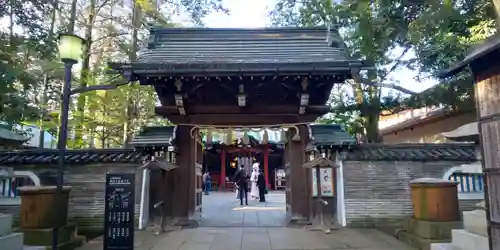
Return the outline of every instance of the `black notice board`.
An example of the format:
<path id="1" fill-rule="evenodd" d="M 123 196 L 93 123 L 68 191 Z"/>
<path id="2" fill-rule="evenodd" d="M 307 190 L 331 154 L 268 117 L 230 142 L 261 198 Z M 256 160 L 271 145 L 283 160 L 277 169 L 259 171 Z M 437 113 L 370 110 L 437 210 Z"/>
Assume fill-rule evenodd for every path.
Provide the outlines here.
<path id="1" fill-rule="evenodd" d="M 135 207 L 135 174 L 130 174 L 106 174 L 105 201 L 105 212 L 104 239 L 103 250 L 134 250 L 134 229 Z"/>

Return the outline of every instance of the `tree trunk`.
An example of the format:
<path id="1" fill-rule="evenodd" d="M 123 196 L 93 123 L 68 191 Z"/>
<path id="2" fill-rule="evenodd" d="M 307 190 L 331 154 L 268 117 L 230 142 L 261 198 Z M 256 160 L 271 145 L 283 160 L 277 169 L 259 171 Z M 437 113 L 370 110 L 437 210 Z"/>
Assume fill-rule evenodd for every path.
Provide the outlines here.
<path id="1" fill-rule="evenodd" d="M 378 125 L 380 112 L 380 100 L 378 97 L 374 97 L 376 98 L 371 97 L 367 104 L 369 112 L 366 113 L 364 119 L 365 119 L 366 139 L 368 143 L 372 143 L 381 142 L 381 138 L 379 134 L 379 129 Z M 378 90 L 374 87 L 372 87 L 376 89 L 370 90 L 370 92 L 378 92 Z"/>
<path id="2" fill-rule="evenodd" d="M 90 0 L 89 13 L 85 25 L 85 36 L 84 38 L 86 42 L 83 52 L 83 58 L 81 71 L 80 78 L 80 87 L 84 87 L 88 86 L 90 75 L 90 66 L 92 39 L 92 35 L 94 21 L 96 17 L 96 0 Z M 77 101 L 76 129 L 75 134 L 75 141 L 77 146 L 80 147 L 84 146 L 83 138 L 84 130 L 85 129 L 83 125 L 85 121 L 86 94 L 80 94 Z"/>
<path id="3" fill-rule="evenodd" d="M 14 52 L 14 14 L 15 16 L 14 10 L 15 0 L 10 0 L 9 3 L 10 3 L 9 18 L 9 50 L 10 52 Z"/>
<path id="4" fill-rule="evenodd" d="M 494 5 L 495 11 L 497 16 L 496 18 L 496 22 L 497 32 L 500 31 L 500 0 L 492 0 Z"/>
<path id="5" fill-rule="evenodd" d="M 40 114 L 39 129 L 40 129 L 39 134 L 39 148 L 44 148 L 45 135 L 44 124 L 44 117 L 46 109 L 47 101 L 47 94 L 49 82 L 49 77 L 48 72 L 44 72 L 43 82 L 43 86 L 41 99 L 40 104 L 42 111 L 41 116 Z M 51 15 L 51 21 L 49 31 L 49 41 L 53 41 L 54 37 L 54 32 L 57 12 L 58 6 L 58 1 L 53 1 L 53 5 Z"/>
<path id="6" fill-rule="evenodd" d="M 134 3 L 132 18 L 132 47 L 128 54 L 129 54 L 129 61 L 133 62 L 136 60 L 138 47 L 138 31 L 140 28 L 141 24 L 142 10 L 139 4 L 135 0 Z M 127 100 L 126 105 L 126 109 L 125 113 L 126 117 L 125 122 L 123 126 L 123 135 L 122 142 L 124 148 L 128 148 L 128 143 L 132 134 L 131 127 L 132 122 L 133 118 L 133 109 L 134 105 L 130 88 L 126 93 L 126 98 Z"/>
<path id="7" fill-rule="evenodd" d="M 68 26 L 68 32 L 72 34 L 74 33 L 75 26 L 76 20 L 76 15 L 77 1 L 79 0 L 72 0 L 71 4 L 70 17 L 70 18 Z"/>
<path id="8" fill-rule="evenodd" d="M 379 129 L 378 125 L 380 113 L 381 112 L 380 91 L 379 87 L 373 86 L 368 86 L 367 93 L 367 100 L 365 104 L 367 107 L 367 111 L 364 115 L 365 124 L 364 124 L 366 131 L 366 138 L 368 143 L 374 143 L 382 141 L 379 135 Z M 372 81 L 377 81 L 377 75 L 375 71 L 370 70 L 368 73 L 368 79 Z"/>

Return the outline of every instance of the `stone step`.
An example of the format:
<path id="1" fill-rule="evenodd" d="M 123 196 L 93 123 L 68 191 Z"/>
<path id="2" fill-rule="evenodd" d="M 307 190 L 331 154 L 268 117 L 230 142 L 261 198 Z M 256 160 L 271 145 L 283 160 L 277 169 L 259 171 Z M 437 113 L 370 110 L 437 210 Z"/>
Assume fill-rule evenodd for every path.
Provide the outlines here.
<path id="1" fill-rule="evenodd" d="M 418 236 L 405 231 L 399 233 L 397 238 L 401 241 L 416 248 L 416 249 L 425 250 L 429 250 L 431 249 L 431 245 L 437 243 L 442 243 L 449 242 L 449 240 L 442 240 L 428 239 L 422 238 Z"/>
<path id="2" fill-rule="evenodd" d="M 77 236 L 71 240 L 63 243 L 58 244 L 58 250 L 73 250 L 78 248 L 86 243 L 86 238 L 83 236 Z M 50 250 L 53 248 L 50 246 L 24 246 L 24 250 Z"/>
<path id="3" fill-rule="evenodd" d="M 12 226 L 13 220 L 12 215 L 8 214 L 0 214 L 0 237 L 3 236 L 10 234 L 12 231 Z"/>
<path id="4" fill-rule="evenodd" d="M 23 234 L 21 233 L 13 233 L 8 235 L 0 237 L 0 243 L 1 249 L 16 250 L 23 250 L 24 247 L 23 242 Z"/>
<path id="5" fill-rule="evenodd" d="M 456 247 L 451 243 L 432 243 L 431 246 L 430 250 L 463 250 L 461 249 Z"/>
<path id="6" fill-rule="evenodd" d="M 452 245 L 455 247 L 465 250 L 489 250 L 488 238 L 483 236 L 471 233 L 465 230 L 458 229 L 456 230 L 452 230 Z"/>
<path id="7" fill-rule="evenodd" d="M 24 234 L 24 244 L 28 246 L 51 246 L 52 242 L 53 229 L 20 229 Z M 76 225 L 72 224 L 68 224 L 59 228 L 59 235 L 58 239 L 60 243 L 66 242 L 70 241 L 76 237 L 77 233 L 77 229 Z"/>
<path id="8" fill-rule="evenodd" d="M 80 247 L 81 246 L 86 242 L 86 238 L 83 236 L 78 236 L 67 242 L 61 243 L 58 246 L 58 250 L 73 250 Z M 50 250 L 53 248 L 50 246 L 46 246 L 45 248 L 46 250 Z"/>
<path id="9" fill-rule="evenodd" d="M 463 219 L 464 229 L 469 232 L 480 235 L 486 237 L 487 237 L 487 228 L 486 211 L 484 210 L 475 210 L 471 211 L 464 211 L 463 214 Z"/>
<path id="10" fill-rule="evenodd" d="M 425 239 L 439 239 L 437 240 L 451 239 L 451 229 L 462 229 L 463 227 L 461 221 L 447 222 L 435 222 L 418 220 L 411 218 L 407 223 L 405 228 L 409 233 Z"/>
<path id="11" fill-rule="evenodd" d="M 46 250 L 46 247 L 42 246 L 24 246 L 23 250 Z"/>

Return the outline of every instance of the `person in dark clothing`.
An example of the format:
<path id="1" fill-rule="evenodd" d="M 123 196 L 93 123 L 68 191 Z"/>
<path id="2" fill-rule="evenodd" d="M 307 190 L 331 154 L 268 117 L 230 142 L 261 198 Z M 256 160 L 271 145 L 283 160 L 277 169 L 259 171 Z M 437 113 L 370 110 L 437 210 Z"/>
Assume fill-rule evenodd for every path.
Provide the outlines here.
<path id="1" fill-rule="evenodd" d="M 238 187 L 239 196 L 240 200 L 240 205 L 243 205 L 243 195 L 245 199 L 245 204 L 248 205 L 248 181 L 249 177 L 243 167 L 240 167 L 240 169 L 236 171 L 235 175 L 234 176 L 234 181 Z"/>
<path id="2" fill-rule="evenodd" d="M 259 202 L 265 202 L 265 196 L 266 184 L 264 175 L 262 171 L 261 170 L 258 176 L 257 183 L 257 184 L 259 191 Z"/>

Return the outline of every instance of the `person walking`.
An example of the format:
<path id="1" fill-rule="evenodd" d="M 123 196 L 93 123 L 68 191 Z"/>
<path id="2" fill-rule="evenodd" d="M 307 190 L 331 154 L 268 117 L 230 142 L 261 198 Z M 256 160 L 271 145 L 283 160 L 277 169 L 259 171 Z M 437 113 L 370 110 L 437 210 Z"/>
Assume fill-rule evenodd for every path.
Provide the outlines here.
<path id="1" fill-rule="evenodd" d="M 211 191 L 211 177 L 208 171 L 204 173 L 202 177 L 204 185 L 204 187 L 205 195 L 209 195 L 209 191 Z"/>
<path id="2" fill-rule="evenodd" d="M 243 205 L 243 196 L 245 199 L 245 205 L 248 205 L 248 179 L 249 179 L 248 175 L 242 166 L 240 169 L 236 171 L 236 172 L 233 179 L 234 179 L 235 183 L 238 187 L 238 192 L 240 201 L 240 205 Z"/>
<path id="3" fill-rule="evenodd" d="M 259 202 L 265 202 L 265 201 L 266 183 L 264 175 L 262 171 L 260 169 L 260 173 L 258 176 L 257 180 L 257 184 L 259 191 Z"/>

